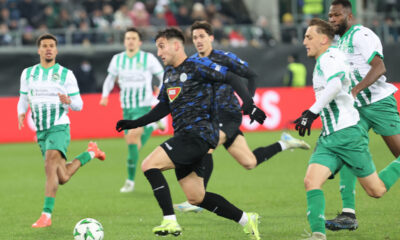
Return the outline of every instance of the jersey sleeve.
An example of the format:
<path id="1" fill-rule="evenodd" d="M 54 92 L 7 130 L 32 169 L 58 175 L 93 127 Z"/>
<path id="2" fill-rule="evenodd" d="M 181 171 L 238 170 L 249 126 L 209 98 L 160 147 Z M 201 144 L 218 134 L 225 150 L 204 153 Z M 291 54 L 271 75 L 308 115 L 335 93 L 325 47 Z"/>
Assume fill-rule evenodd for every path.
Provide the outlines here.
<path id="1" fill-rule="evenodd" d="M 114 76 L 118 76 L 118 55 L 114 55 L 109 65 L 107 70 L 109 74 L 113 75 Z"/>
<path id="2" fill-rule="evenodd" d="M 196 67 L 195 72 L 200 75 L 198 79 L 201 79 L 210 82 L 214 82 L 216 81 L 221 82 L 225 82 L 226 80 L 226 75 L 228 71 L 228 68 L 224 66 L 215 63 L 208 58 L 192 58 L 189 60 L 194 62 Z"/>
<path id="3" fill-rule="evenodd" d="M 355 48 L 357 48 L 362 55 L 368 64 L 369 63 L 370 63 L 375 56 L 377 55 L 381 57 L 383 60 L 383 50 L 381 42 L 377 35 L 369 29 L 364 29 L 366 30 L 359 31 L 354 35 L 353 42 Z"/>
<path id="4" fill-rule="evenodd" d="M 153 54 L 149 53 L 148 59 L 149 63 L 149 69 L 152 74 L 153 75 L 157 77 L 159 81 L 159 83 L 158 87 L 160 88 L 163 80 L 163 76 L 164 70 L 162 66 L 155 56 Z"/>
<path id="5" fill-rule="evenodd" d="M 22 94 L 27 95 L 28 93 L 28 89 L 27 82 L 26 77 L 27 79 L 27 69 L 24 69 L 20 77 L 20 89 L 19 93 Z"/>
<path id="6" fill-rule="evenodd" d="M 65 87 L 67 91 L 68 96 L 70 96 L 79 95 L 80 93 L 76 78 L 73 73 L 72 71 L 68 71 L 66 85 Z"/>
<path id="7" fill-rule="evenodd" d="M 341 62 L 339 58 L 333 54 L 329 53 L 327 55 L 323 56 L 319 65 L 320 69 L 322 72 L 327 82 L 328 82 L 334 78 L 337 77 L 342 80 L 344 79 L 346 72 L 345 63 Z"/>
<path id="8" fill-rule="evenodd" d="M 248 76 L 249 68 L 248 63 L 239 58 L 238 56 L 233 53 L 229 52 L 227 52 L 226 55 L 227 57 L 226 64 L 223 64 L 228 67 L 230 71 L 242 77 L 246 77 Z"/>
<path id="9" fill-rule="evenodd" d="M 165 85 L 162 85 L 161 89 L 159 93 L 158 99 L 160 102 L 161 103 L 168 103 L 169 105 L 169 102 L 165 87 Z"/>

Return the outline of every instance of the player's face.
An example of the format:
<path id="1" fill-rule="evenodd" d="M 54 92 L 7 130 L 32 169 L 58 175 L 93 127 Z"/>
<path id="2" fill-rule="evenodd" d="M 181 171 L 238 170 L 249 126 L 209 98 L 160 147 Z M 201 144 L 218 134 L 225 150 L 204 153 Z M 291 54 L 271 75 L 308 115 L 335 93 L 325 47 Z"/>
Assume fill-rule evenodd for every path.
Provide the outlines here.
<path id="1" fill-rule="evenodd" d="M 349 20 L 351 19 L 351 13 L 345 8 L 340 4 L 336 5 L 331 5 L 330 8 L 328 16 L 329 16 L 329 21 L 332 25 L 335 31 L 335 34 L 337 34 L 341 36 L 345 33 L 348 28 L 349 24 Z"/>
<path id="2" fill-rule="evenodd" d="M 44 39 L 42 40 L 41 41 L 38 49 L 38 53 L 40 57 L 41 61 L 51 62 L 54 61 L 58 52 L 56 42 L 52 39 Z"/>
<path id="3" fill-rule="evenodd" d="M 319 56 L 319 52 L 322 45 L 322 34 L 318 34 L 316 30 L 317 28 L 317 26 L 309 26 L 305 34 L 305 37 L 303 43 L 306 48 L 307 52 L 307 56 L 312 58 L 312 57 L 316 58 Z"/>
<path id="4" fill-rule="evenodd" d="M 130 31 L 126 33 L 125 34 L 124 41 L 124 45 L 127 51 L 134 51 L 138 50 L 142 43 L 137 32 Z"/>
<path id="5" fill-rule="evenodd" d="M 211 36 L 203 29 L 194 29 L 192 33 L 192 37 L 193 43 L 197 51 L 200 55 L 200 56 L 204 57 L 205 55 L 210 53 L 212 49 L 212 43 L 214 39 L 214 38 L 211 34 Z"/>
<path id="6" fill-rule="evenodd" d="M 161 37 L 157 39 L 156 44 L 157 50 L 157 54 L 161 59 L 163 62 L 165 66 L 173 66 L 174 64 L 175 55 L 176 51 L 174 51 L 174 44 L 173 39 L 169 40 L 163 37 Z"/>

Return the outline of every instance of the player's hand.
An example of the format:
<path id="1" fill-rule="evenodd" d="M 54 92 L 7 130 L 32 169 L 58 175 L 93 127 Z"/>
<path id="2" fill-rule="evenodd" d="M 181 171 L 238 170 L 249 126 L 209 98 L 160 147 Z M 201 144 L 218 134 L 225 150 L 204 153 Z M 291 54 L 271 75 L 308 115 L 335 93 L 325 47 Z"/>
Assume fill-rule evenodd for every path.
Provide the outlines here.
<path id="1" fill-rule="evenodd" d="M 99 103 L 101 106 L 107 106 L 108 104 L 108 97 L 102 97 Z"/>
<path id="2" fill-rule="evenodd" d="M 305 110 L 299 118 L 294 121 L 295 125 L 295 129 L 298 130 L 300 136 L 304 136 L 306 132 L 307 131 L 308 131 L 308 135 L 310 135 L 310 132 L 311 126 L 313 122 L 319 115 L 317 114 L 315 114 L 308 110 Z"/>
<path id="3" fill-rule="evenodd" d="M 262 110 L 255 105 L 253 104 L 249 106 L 242 106 L 243 108 L 243 112 L 245 115 L 249 115 L 250 119 L 251 119 L 250 123 L 252 123 L 255 121 L 256 121 L 261 124 L 263 124 L 264 120 L 266 119 L 266 115 L 263 110 Z"/>
<path id="4" fill-rule="evenodd" d="M 72 104 L 71 103 L 71 100 L 69 96 L 65 94 L 58 93 L 59 98 L 61 102 L 62 103 L 68 105 Z"/>
<path id="5" fill-rule="evenodd" d="M 120 132 L 127 129 L 131 129 L 139 127 L 137 123 L 137 121 L 133 120 L 120 120 L 117 122 L 116 129 L 119 133 Z"/>
<path id="6" fill-rule="evenodd" d="M 24 121 L 26 113 L 25 115 L 25 113 L 23 114 L 18 115 L 18 129 L 21 130 L 24 126 Z"/>

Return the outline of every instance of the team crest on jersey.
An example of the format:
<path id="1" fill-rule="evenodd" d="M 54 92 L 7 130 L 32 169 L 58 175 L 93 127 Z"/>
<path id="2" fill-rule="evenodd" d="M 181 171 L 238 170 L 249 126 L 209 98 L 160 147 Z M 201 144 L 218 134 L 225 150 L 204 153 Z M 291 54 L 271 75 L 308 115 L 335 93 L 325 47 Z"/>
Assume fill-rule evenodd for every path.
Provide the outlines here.
<path id="1" fill-rule="evenodd" d="M 185 82 L 186 81 L 188 77 L 186 73 L 181 73 L 180 76 L 180 80 L 181 82 Z"/>
<path id="2" fill-rule="evenodd" d="M 58 81 L 60 78 L 59 74 L 57 73 L 56 73 L 52 75 L 52 81 Z"/>
<path id="3" fill-rule="evenodd" d="M 173 88 L 168 88 L 167 90 L 167 94 L 169 98 L 170 102 L 172 102 L 177 98 L 181 91 L 181 87 L 171 87 Z"/>

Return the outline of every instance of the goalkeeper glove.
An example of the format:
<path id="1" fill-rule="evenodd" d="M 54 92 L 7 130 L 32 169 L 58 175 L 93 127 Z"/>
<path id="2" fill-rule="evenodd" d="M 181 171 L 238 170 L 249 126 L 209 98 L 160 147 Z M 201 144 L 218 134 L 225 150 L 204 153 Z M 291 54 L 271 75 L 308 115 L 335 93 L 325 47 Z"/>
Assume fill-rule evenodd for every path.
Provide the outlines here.
<path id="1" fill-rule="evenodd" d="M 308 110 L 305 110 L 299 118 L 294 121 L 295 125 L 295 129 L 298 130 L 300 136 L 304 136 L 306 132 L 307 131 L 308 131 L 308 135 L 310 135 L 310 132 L 311 126 L 313 122 L 319 115 L 317 114 L 315 114 Z"/>
<path id="2" fill-rule="evenodd" d="M 250 123 L 252 123 L 256 120 L 259 124 L 263 124 L 264 120 L 266 119 L 266 115 L 263 110 L 262 110 L 259 108 L 254 104 L 250 105 L 246 105 L 248 106 L 243 105 L 242 108 L 243 108 L 243 112 L 245 115 L 249 115 L 250 119 L 251 119 Z"/>
<path id="3" fill-rule="evenodd" d="M 137 121 L 135 120 L 120 120 L 117 122 L 116 129 L 119 133 L 120 132 L 127 129 L 131 129 L 136 128 L 141 126 L 137 123 Z"/>

